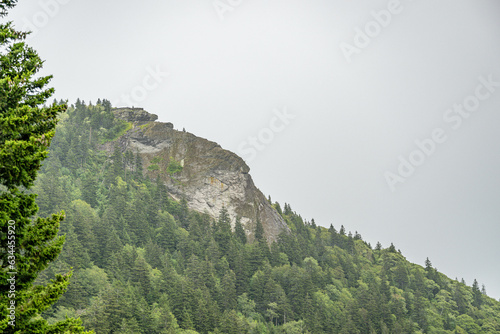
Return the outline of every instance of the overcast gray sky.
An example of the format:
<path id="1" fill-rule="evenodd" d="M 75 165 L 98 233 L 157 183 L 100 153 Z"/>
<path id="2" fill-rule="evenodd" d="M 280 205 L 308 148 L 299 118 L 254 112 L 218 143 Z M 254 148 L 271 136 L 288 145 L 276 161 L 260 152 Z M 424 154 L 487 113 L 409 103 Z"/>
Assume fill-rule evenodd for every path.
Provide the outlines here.
<path id="1" fill-rule="evenodd" d="M 387 1 L 289 0 L 181 0 L 173 1 L 85 0 L 21 1 L 9 17 L 17 26 L 34 31 L 28 41 L 46 61 L 43 73 L 53 74 L 57 97 L 74 102 L 78 97 L 87 101 L 105 97 L 120 106 L 133 104 L 159 115 L 159 120 L 217 142 L 223 147 L 237 153 L 248 162 L 256 185 L 274 200 L 288 203 L 307 220 L 314 218 L 317 224 L 357 231 L 374 246 L 378 240 L 387 248 L 392 241 L 410 261 L 423 265 L 427 256 L 439 270 L 453 278 L 464 278 L 469 286 L 475 277 L 491 297 L 500 298 L 500 243 L 500 131 L 500 2 L 496 0 Z"/>

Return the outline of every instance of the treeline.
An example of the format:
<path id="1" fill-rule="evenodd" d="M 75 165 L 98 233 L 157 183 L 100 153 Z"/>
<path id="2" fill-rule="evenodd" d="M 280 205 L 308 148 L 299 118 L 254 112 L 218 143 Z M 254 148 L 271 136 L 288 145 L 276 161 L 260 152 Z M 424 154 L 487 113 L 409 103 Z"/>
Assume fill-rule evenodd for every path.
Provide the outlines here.
<path id="1" fill-rule="evenodd" d="M 86 328 L 100 334 L 121 333 L 388 333 L 500 333 L 500 303 L 486 296 L 476 281 L 472 287 L 443 276 L 427 260 L 424 267 L 409 263 L 393 245 L 385 249 L 379 244 L 373 249 L 357 232 L 353 235 L 342 226 L 337 230 L 332 226 L 328 229 L 303 220 L 288 204 L 271 203 L 287 222 L 292 233 L 284 233 L 271 245 L 266 244 L 262 225 L 256 221 L 255 242 L 249 243 L 239 220 L 232 222 L 224 209 L 216 220 L 188 209 L 185 201 L 175 202 L 163 184 L 144 177 L 141 158 L 134 152 L 122 151 L 118 144 L 110 155 L 98 148 L 105 142 L 115 140 L 131 125 L 114 118 L 109 101 L 100 100 L 94 105 L 78 100 L 62 118 L 33 192 L 37 193 L 41 216 L 64 209 L 67 217 L 61 225 L 61 233 L 66 235 L 66 242 L 59 258 L 38 278 L 41 283 L 73 266 L 74 273 L 68 290 L 54 308 L 43 315 L 52 322 L 67 316 L 81 317 Z"/>

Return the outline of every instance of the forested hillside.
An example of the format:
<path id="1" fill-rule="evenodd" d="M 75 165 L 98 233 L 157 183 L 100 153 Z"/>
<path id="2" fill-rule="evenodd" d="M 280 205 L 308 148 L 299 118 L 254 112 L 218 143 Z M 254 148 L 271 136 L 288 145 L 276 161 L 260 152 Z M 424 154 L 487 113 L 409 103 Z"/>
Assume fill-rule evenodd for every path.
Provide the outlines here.
<path id="1" fill-rule="evenodd" d="M 109 102 L 99 100 L 94 106 L 78 101 L 61 118 L 50 151 L 33 190 L 36 195 L 41 217 L 64 209 L 67 217 L 61 224 L 61 233 L 67 235 L 62 254 L 37 280 L 44 283 L 56 273 L 66 273 L 71 266 L 75 269 L 68 290 L 52 309 L 43 315 L 50 321 L 62 320 L 67 315 L 81 318 L 87 330 L 94 330 L 97 334 L 120 333 L 364 333 L 500 333 L 500 303 L 486 296 L 477 282 L 471 287 L 440 274 L 428 260 L 423 266 L 409 263 L 393 244 L 386 248 L 379 244 L 372 248 L 357 232 L 353 234 L 341 226 L 325 228 L 305 220 L 287 204 L 271 203 L 292 230 L 285 232 L 271 245 L 266 244 L 261 223 L 256 223 L 255 242 L 249 243 L 240 221 L 231 222 L 225 209 L 215 221 L 207 215 L 189 210 L 185 201 L 176 202 L 169 195 L 164 184 L 143 176 L 147 167 L 134 151 L 122 152 L 117 144 L 111 155 L 100 149 L 102 143 L 116 141 L 131 125 L 115 118 Z"/>

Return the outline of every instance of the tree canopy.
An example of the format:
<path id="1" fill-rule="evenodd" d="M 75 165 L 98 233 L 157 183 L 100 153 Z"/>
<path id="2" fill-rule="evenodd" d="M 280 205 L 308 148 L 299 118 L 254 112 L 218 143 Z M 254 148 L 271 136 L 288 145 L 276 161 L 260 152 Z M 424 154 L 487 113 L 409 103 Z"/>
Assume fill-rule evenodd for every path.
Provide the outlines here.
<path id="1" fill-rule="evenodd" d="M 48 278 L 73 266 L 75 273 L 67 292 L 57 303 L 54 309 L 43 314 L 50 321 L 64 319 L 64 315 L 81 315 L 84 326 L 99 333 L 417 333 L 500 333 L 500 303 L 482 293 L 479 281 L 470 286 L 448 278 L 433 267 L 431 261 L 423 259 L 422 266 L 408 262 L 394 244 L 370 246 L 359 233 L 352 233 L 344 226 L 326 228 L 305 220 L 287 204 L 272 203 L 290 228 L 291 233 L 282 233 L 275 242 L 267 243 L 261 223 L 256 220 L 244 224 L 238 219 L 233 222 L 225 207 L 216 218 L 188 209 L 186 200 L 177 201 L 155 174 L 142 169 L 142 155 L 109 142 L 105 151 L 101 143 L 112 140 L 126 126 L 115 119 L 105 100 L 95 105 L 78 100 L 67 112 L 59 124 L 48 158 L 34 187 L 42 212 L 48 212 L 67 207 L 65 223 L 61 226 L 67 241 L 61 255 L 39 278 L 40 283 L 48 282 Z M 252 243 L 247 242 L 246 233 L 258 235 Z"/>
<path id="2" fill-rule="evenodd" d="M 51 325 L 39 315 L 51 306 L 63 293 L 69 283 L 71 272 L 58 275 L 49 283 L 44 286 L 33 284 L 37 277 L 61 252 L 65 236 L 58 236 L 59 223 L 64 217 L 64 212 L 54 214 L 47 218 L 35 217 L 38 208 L 35 202 L 36 195 L 30 192 L 42 163 L 47 156 L 47 150 L 54 135 L 58 115 L 66 109 L 66 104 L 43 105 L 53 93 L 55 89 L 46 87 L 52 76 L 36 77 L 43 63 L 36 51 L 25 44 L 26 33 L 15 30 L 11 22 L 0 24 L 0 196 L 0 229 L 1 253 L 0 290 L 3 292 L 0 297 L 0 330 L 4 333 L 52 333 L 61 332 L 82 333 L 83 329 L 79 320 L 69 318 Z M 17 1 L 0 0 L 0 17 L 4 17 Z"/>

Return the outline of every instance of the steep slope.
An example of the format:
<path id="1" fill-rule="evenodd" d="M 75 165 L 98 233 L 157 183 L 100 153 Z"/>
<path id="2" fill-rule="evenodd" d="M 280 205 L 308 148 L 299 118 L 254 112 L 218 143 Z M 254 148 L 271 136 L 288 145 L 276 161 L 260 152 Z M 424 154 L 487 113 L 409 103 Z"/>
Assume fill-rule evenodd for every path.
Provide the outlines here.
<path id="1" fill-rule="evenodd" d="M 288 228 L 283 219 L 269 203 L 263 194 L 254 184 L 249 172 L 249 168 L 243 160 L 235 154 L 222 148 L 216 143 L 196 136 L 187 132 L 174 130 L 172 124 L 156 122 L 157 116 L 149 113 L 140 108 L 118 108 L 113 110 L 115 116 L 133 124 L 131 129 L 117 139 L 122 151 L 130 150 L 140 155 L 143 161 L 145 173 L 153 179 L 160 178 L 167 187 L 170 194 L 178 200 L 184 198 L 187 202 L 189 208 L 201 212 L 205 212 L 216 219 L 223 206 L 227 209 L 233 223 L 238 215 L 251 241 L 257 219 L 261 220 L 268 243 L 275 241 L 280 232 Z M 105 145 L 105 149 L 111 153 L 114 144 L 110 142 Z"/>
<path id="2" fill-rule="evenodd" d="M 221 210 L 217 220 L 187 208 L 184 201 L 178 202 L 171 198 L 164 184 L 183 194 L 196 183 L 196 170 L 203 175 L 216 171 L 238 174 L 246 167 L 239 158 L 208 141 L 174 130 L 171 124 L 155 123 L 156 117 L 141 110 L 119 109 L 113 113 L 107 100 L 88 106 L 79 100 L 61 119 L 47 159 L 33 188 L 42 216 L 64 209 L 67 215 L 60 227 L 67 240 L 57 261 L 38 277 L 37 284 L 48 284 L 54 275 L 67 273 L 73 267 L 74 273 L 68 290 L 54 307 L 43 315 L 50 322 L 80 315 L 86 328 L 94 330 L 96 334 L 123 333 L 151 334 L 174 333 L 180 334 L 197 333 L 271 334 L 298 333 L 363 333 L 500 334 L 500 303 L 487 296 L 485 287 L 475 280 L 472 287 L 439 273 L 427 259 L 424 267 L 410 263 L 392 243 L 387 249 L 379 243 L 373 248 L 358 233 L 352 234 L 343 226 L 326 228 L 304 220 L 287 204 L 272 203 L 290 229 L 270 245 L 260 238 L 249 243 L 239 225 L 232 232 L 225 211 Z M 191 153 L 197 146 L 200 156 Z M 156 175 L 168 175 L 159 179 L 155 182 Z M 133 147 L 143 153 L 133 154 Z"/>

